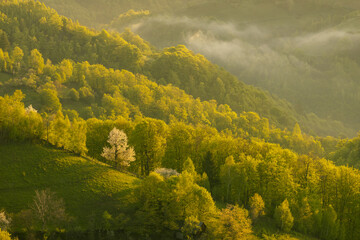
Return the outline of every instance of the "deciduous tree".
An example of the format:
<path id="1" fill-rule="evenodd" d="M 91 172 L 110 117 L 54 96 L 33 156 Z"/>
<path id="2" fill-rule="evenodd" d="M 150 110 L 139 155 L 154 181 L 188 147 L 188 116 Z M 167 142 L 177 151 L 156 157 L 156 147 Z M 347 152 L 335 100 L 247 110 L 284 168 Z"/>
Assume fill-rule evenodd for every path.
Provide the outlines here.
<path id="1" fill-rule="evenodd" d="M 292 229 L 294 219 L 292 215 L 289 207 L 289 203 L 287 199 L 286 199 L 279 205 L 281 206 L 276 207 L 274 215 L 275 220 L 277 224 L 283 231 L 288 232 Z"/>
<path id="2" fill-rule="evenodd" d="M 55 193 L 47 189 L 48 190 L 35 191 L 35 194 L 31 208 L 33 214 L 38 223 L 40 224 L 42 231 L 52 230 L 59 227 L 66 222 L 68 218 L 65 209 L 65 205 L 63 199 L 57 197 Z"/>
<path id="3" fill-rule="evenodd" d="M 166 141 L 165 137 L 166 133 L 166 126 L 164 122 L 159 120 L 151 119 L 145 119 L 137 124 L 132 134 L 131 142 L 132 142 L 135 148 L 137 156 L 137 160 L 139 161 L 140 169 L 142 175 L 149 175 L 150 171 L 154 170 L 160 163 L 164 152 Z"/>
<path id="4" fill-rule="evenodd" d="M 110 145 L 112 147 L 104 147 L 101 156 L 105 158 L 110 161 L 114 161 L 116 165 L 116 167 L 120 167 L 122 168 L 127 167 L 129 166 L 131 162 L 135 161 L 135 153 L 134 148 L 129 146 L 128 143 L 128 139 L 126 134 L 121 130 L 116 129 L 118 128 L 113 128 L 113 129 L 109 134 L 108 141 L 107 141 Z"/>
<path id="5" fill-rule="evenodd" d="M 250 198 L 249 202 L 250 206 L 250 215 L 252 220 L 254 221 L 260 216 L 266 215 L 265 214 L 265 206 L 264 202 L 262 198 L 259 194 L 256 193 L 255 195 Z"/>

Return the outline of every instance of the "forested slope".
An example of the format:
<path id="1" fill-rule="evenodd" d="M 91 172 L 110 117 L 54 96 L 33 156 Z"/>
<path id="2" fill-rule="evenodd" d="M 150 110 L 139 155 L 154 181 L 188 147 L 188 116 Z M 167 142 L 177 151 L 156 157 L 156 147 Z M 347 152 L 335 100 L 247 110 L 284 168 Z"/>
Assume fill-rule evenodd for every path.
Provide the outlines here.
<path id="1" fill-rule="evenodd" d="M 360 170 L 335 164 L 324 158 L 339 150 L 348 141 L 331 137 L 319 138 L 303 133 L 288 103 L 280 101 L 261 91 L 245 85 L 224 70 L 212 64 L 201 55 L 195 55 L 183 46 L 171 47 L 158 52 L 142 39 L 128 31 L 122 34 L 95 31 L 74 23 L 36 1 L 7 2 L 0 3 L 2 14 L 0 38 L 0 139 L 1 187 L 9 189 L 7 195 L 0 197 L 0 206 L 15 219 L 13 225 L 8 227 L 11 232 L 19 231 L 29 235 L 37 231 L 48 236 L 55 232 L 62 233 L 95 231 L 109 238 L 121 233 L 136 239 L 173 239 L 178 234 L 191 239 L 198 234 L 204 239 L 284 239 L 314 237 L 322 239 L 357 239 L 360 235 L 358 227 L 360 220 Z M 74 219 L 66 219 L 66 224 L 49 224 L 41 220 L 28 205 L 34 202 L 35 191 L 48 187 L 63 199 L 68 212 Z M 126 142 L 120 154 L 113 146 L 115 141 Z M 93 218 L 88 208 L 98 204 Z M 122 140 L 109 140 L 117 133 L 122 136 Z M 326 126 L 330 122 L 317 120 L 313 126 L 320 123 Z M 113 157 L 102 153 L 113 151 Z M 134 156 L 126 156 L 130 148 Z M 27 226 L 19 225 L 25 218 Z M 215 94 L 219 101 L 209 98 Z M 290 130 L 277 127 L 288 126 Z M 248 110 L 259 110 L 259 114 Z M 78 200 L 86 201 L 82 206 Z"/>
<path id="2" fill-rule="evenodd" d="M 352 130 L 353 137 L 360 126 L 357 106 L 359 87 L 357 76 L 359 72 L 358 23 L 360 5 L 355 1 L 316 1 L 310 0 L 272 1 L 195 1 L 181 4 L 171 1 L 162 1 L 159 8 L 159 1 L 142 1 L 128 3 L 124 1 L 108 1 L 103 7 L 105 13 L 112 12 L 107 19 L 88 18 L 80 12 L 76 14 L 67 12 L 72 8 L 72 2 L 46 0 L 46 2 L 64 14 L 89 25 L 122 31 L 128 27 L 159 48 L 183 44 L 193 51 L 204 55 L 213 62 L 218 64 L 238 77 L 241 81 L 268 91 L 289 101 L 297 112 L 308 115 L 308 119 L 302 120 L 298 117 L 294 117 L 306 129 L 317 129 L 314 133 L 323 135 L 330 134 L 335 135 L 331 130 L 327 131 L 313 113 L 323 119 L 340 121 Z M 91 1 L 82 0 L 77 2 L 77 8 L 98 16 L 102 13 L 91 7 Z M 257 110 L 260 115 L 270 118 L 267 114 Z M 230 106 L 237 111 L 236 105 Z M 338 128 L 332 125 L 330 129 Z"/>
<path id="3" fill-rule="evenodd" d="M 245 111 L 253 111 L 270 120 L 270 124 L 274 124 L 278 127 L 292 129 L 297 121 L 307 133 L 329 134 L 336 135 L 341 133 L 350 134 L 351 130 L 344 127 L 341 123 L 328 120 L 320 119 L 313 114 L 308 115 L 297 113 L 289 103 L 253 87 L 244 84 L 223 69 L 211 63 L 202 56 L 194 54 L 182 46 L 166 49 L 160 53 L 153 51 L 151 46 L 137 36 L 129 32 L 121 34 L 110 34 L 105 31 L 97 32 L 84 27 L 58 15 L 52 10 L 37 2 L 29 1 L 14 3 L 10 2 L 1 3 L 0 9 L 3 13 L 2 20 L 0 26 L 6 34 L 9 42 L 5 48 L 19 46 L 27 56 L 33 48 L 38 48 L 46 62 L 47 58 L 56 64 L 65 58 L 77 61 L 87 61 L 92 64 L 101 64 L 107 67 L 130 70 L 135 73 L 141 73 L 161 84 L 172 84 L 181 88 L 195 97 L 200 97 L 202 101 L 214 99 L 221 104 L 227 104 L 239 114 Z"/>
<path id="4" fill-rule="evenodd" d="M 357 238 L 360 175 L 358 171 L 347 167 L 336 167 L 332 162 L 316 157 L 316 153 L 305 148 L 297 150 L 308 154 L 299 154 L 256 138 L 248 139 L 233 136 L 230 132 L 220 133 L 215 129 L 203 124 L 192 125 L 174 122 L 168 125 L 161 121 L 149 118 L 138 118 L 130 121 L 123 118 L 102 120 L 92 118 L 85 122 L 76 116 L 70 121 L 68 115 L 64 117 L 60 111 L 50 119 L 42 116 L 30 107 L 25 108 L 21 101 L 21 94 L 18 90 L 14 95 L 0 98 L 1 135 L 0 139 L 3 144 L 1 160 L 4 164 L 5 178 L 1 181 L 6 185 L 8 179 L 22 186 L 29 184 L 32 190 L 39 187 L 52 187 L 71 204 L 74 200 L 66 186 L 80 177 L 88 182 L 82 192 L 95 183 L 93 192 L 97 193 L 97 187 L 101 187 L 100 196 L 109 185 L 110 191 L 105 198 L 119 207 L 114 210 L 109 204 L 98 210 L 109 211 L 99 219 L 109 221 L 104 225 L 97 225 L 101 230 L 110 229 L 119 229 L 139 239 L 148 235 L 153 239 L 171 239 L 175 232 L 187 233 L 185 227 L 203 221 L 208 227 L 204 239 L 218 239 L 231 235 L 235 240 L 238 236 L 253 238 L 250 218 L 246 210 L 236 207 L 229 207 L 222 210 L 215 208 L 213 198 L 220 204 L 237 204 L 248 209 L 255 226 L 265 221 L 265 225 L 255 232 L 258 237 L 267 238 L 271 232 L 262 231 L 275 223 L 282 231 L 291 233 L 291 229 L 323 239 L 336 238 Z M 46 141 L 70 151 L 81 153 L 88 151 L 90 156 L 98 156 L 102 161 L 106 160 L 99 156 L 106 143 L 108 133 L 115 127 L 121 129 L 129 136 L 129 143 L 136 153 L 136 161 L 127 169 L 135 173 L 149 176 L 144 179 L 130 200 L 122 194 L 122 189 L 136 185 L 123 184 L 130 178 L 106 167 L 95 165 L 90 161 L 62 153 L 56 154 L 56 150 L 43 151 L 43 147 L 26 146 L 19 143 Z M 25 202 L 7 201 L 22 192 L 15 188 L 1 201 L 7 212 L 18 211 Z M 294 130 L 291 137 L 294 146 L 308 146 L 298 126 Z M 88 163 L 92 175 L 103 169 L 100 175 L 101 180 L 88 181 Z M 244 224 L 230 232 L 229 219 L 236 224 Z M 75 204 L 69 208 L 76 217 L 86 204 L 72 211 Z M 62 185 L 58 187 L 50 184 L 61 178 Z M 126 210 L 122 201 L 135 204 Z M 75 194 L 81 185 L 81 180 L 80 185 L 72 184 Z M 31 198 L 31 193 L 27 192 L 24 201 Z M 112 165 L 117 166 L 115 161 L 106 161 Z M 8 143 L 16 143 L 22 150 Z M 116 176 L 120 177 L 117 181 L 110 180 Z M 115 175 L 108 178 L 107 171 Z M 40 166 L 34 158 L 41 160 Z M 25 168 L 36 169 L 30 172 Z M 162 167 L 171 168 L 158 170 Z M 42 154 L 37 154 L 37 148 Z M 178 175 L 175 170 L 183 174 Z M 53 228 L 46 228 L 49 232 Z"/>

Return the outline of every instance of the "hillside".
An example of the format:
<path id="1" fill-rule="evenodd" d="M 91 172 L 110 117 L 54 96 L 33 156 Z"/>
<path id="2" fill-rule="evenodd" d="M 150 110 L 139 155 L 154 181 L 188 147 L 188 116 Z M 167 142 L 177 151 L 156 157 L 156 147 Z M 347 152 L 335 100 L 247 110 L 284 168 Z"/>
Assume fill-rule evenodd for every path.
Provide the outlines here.
<path id="1" fill-rule="evenodd" d="M 171 84 L 180 88 L 194 97 L 203 100 L 210 100 L 214 99 L 220 104 L 227 104 L 238 114 L 251 111 L 269 119 L 270 123 L 281 129 L 292 129 L 297 121 L 305 132 L 316 135 L 352 135 L 353 130 L 336 121 L 318 118 L 315 114 L 310 114 L 298 110 L 286 101 L 270 94 L 241 82 L 223 69 L 213 64 L 201 55 L 194 54 L 185 47 L 181 46 L 169 48 L 161 52 L 157 52 L 146 42 L 138 36 L 128 32 L 121 34 L 108 32 L 104 30 L 100 32 L 89 29 L 59 15 L 53 10 L 32 1 L 8 2 L 0 5 L 0 9 L 3 14 L 3 19 L 0 23 L 0 28 L 4 30 L 12 47 L 19 45 L 27 57 L 32 49 L 37 48 L 45 59 L 49 59 L 54 63 L 60 63 L 64 58 L 76 61 L 87 61 L 91 64 L 101 64 L 108 68 L 125 69 L 135 73 L 140 73 L 162 85 Z M 62 76 L 54 75 L 49 77 L 61 81 Z"/>
<path id="2" fill-rule="evenodd" d="M 0 2 L 0 239 L 4 235 L 9 240 L 8 232 L 22 239 L 145 239 L 252 240 L 263 239 L 268 240 L 315 239 L 325 240 L 360 239 L 360 170 L 343 165 L 350 164 L 358 168 L 359 137 L 352 140 L 321 135 L 351 134 L 355 131 L 332 119 L 331 113 L 323 118 L 261 89 L 246 84 L 224 69 L 183 45 L 172 46 L 159 50 L 130 30 L 121 33 L 90 29 L 59 14 L 39 1 L 29 0 L 10 0 Z M 288 78 L 300 85 L 306 83 L 283 67 L 281 72 L 277 68 L 290 62 L 294 68 L 300 67 L 299 75 L 306 77 L 314 69 L 308 64 L 299 64 L 300 57 L 311 63 L 314 59 L 296 51 L 297 59 L 285 53 L 293 46 L 285 38 L 290 31 L 295 38 L 305 32 L 310 33 L 337 23 L 337 27 L 349 29 L 347 35 L 356 30 L 357 14 L 342 18 L 346 8 L 335 12 L 336 17 L 313 25 L 307 25 L 316 11 L 331 12 L 335 5 L 323 4 L 318 1 L 240 1 L 200 0 L 196 1 L 136 0 L 130 3 L 121 0 L 91 1 L 80 0 L 69 4 L 81 12 L 83 5 L 94 11 L 103 2 L 106 8 L 112 8 L 107 17 L 100 11 L 91 17 L 95 22 L 107 18 L 117 11 L 116 7 L 129 5 L 139 11 L 130 10 L 114 18 L 106 27 L 111 28 L 152 19 L 147 23 L 162 27 L 155 22 L 169 23 L 160 33 L 175 23 L 180 28 L 174 28 L 174 32 L 181 32 L 182 27 L 200 26 L 209 32 L 194 32 L 194 39 L 204 39 L 199 46 L 208 46 L 209 52 L 224 54 L 231 62 L 233 55 L 247 58 L 242 62 L 251 65 L 251 71 L 267 76 L 255 79 L 273 82 L 270 86 L 282 85 L 281 80 Z M 255 28 L 249 29 L 243 34 L 236 30 L 239 26 L 223 24 L 215 19 L 206 18 L 207 14 L 231 18 L 239 8 L 242 13 L 237 17 L 247 19 L 256 8 L 255 20 L 273 14 L 293 21 L 271 20 L 266 24 L 278 26 L 277 31 L 265 36 Z M 318 55 L 323 49 L 302 40 L 302 46 L 317 59 L 329 60 Z M 235 38 L 246 39 L 246 51 L 240 53 L 225 45 L 229 41 L 238 44 Z M 272 40 L 273 36 L 289 43 L 288 48 L 282 49 L 283 45 L 263 46 L 263 37 Z M 221 42 L 216 46 L 206 40 L 211 30 L 216 30 Z M 291 17 L 291 13 L 307 12 L 310 18 L 300 22 Z M 334 49 L 350 57 L 349 49 L 340 40 Z M 190 16 L 167 16 L 165 21 L 161 16 L 165 11 L 174 14 L 186 13 Z M 275 48 L 285 54 L 288 61 L 276 58 Z M 324 83 L 320 81 L 306 92 L 310 95 Z M 288 26 L 310 27 L 298 33 Z M 263 51 L 271 55 L 252 54 L 254 49 Z M 135 8 L 148 3 L 150 11 Z M 324 91 L 331 96 L 334 92 L 325 84 Z M 190 15 L 202 10 L 202 19 Z M 248 78 L 251 74 L 240 69 L 242 77 Z M 275 71 L 278 75 L 278 82 L 271 77 Z M 320 61 L 312 64 L 325 68 Z M 283 85 L 284 92 L 294 95 Z M 336 72 L 342 67 L 330 67 Z M 292 6 L 303 7 L 292 10 Z M 260 36 L 257 42 L 253 36 Z"/>
<path id="3" fill-rule="evenodd" d="M 17 213 L 30 205 L 35 195 L 35 190 L 40 190 L 49 189 L 55 192 L 60 197 L 64 199 L 67 212 L 71 216 L 75 218 L 75 225 L 79 225 L 86 229 L 90 227 L 96 227 L 96 225 L 90 226 L 92 220 L 96 224 L 100 224 L 104 211 L 115 212 L 121 212 L 125 211 L 130 201 L 131 192 L 140 184 L 140 179 L 117 171 L 105 164 L 91 159 L 76 156 L 70 153 L 50 147 L 31 144 L 1 144 L 0 149 L 0 162 L 1 166 L 0 171 L 0 206 L 8 212 Z"/>
<path id="4" fill-rule="evenodd" d="M 26 143 L 14 144 L 1 144 L 0 149 L 0 163 L 2 167 L 0 171 L 0 207 L 7 212 L 17 213 L 30 206 L 35 195 L 35 190 L 49 189 L 55 192 L 57 196 L 64 199 L 67 213 L 72 217 L 72 230 L 78 235 L 67 235 L 71 237 L 86 238 L 86 233 L 81 234 L 81 230 L 85 232 L 89 229 L 94 230 L 104 228 L 104 211 L 119 214 L 133 214 L 134 203 L 133 194 L 143 181 L 128 174 L 119 172 L 96 160 L 82 157 L 52 147 Z M 264 218 L 255 224 L 253 239 L 257 239 L 255 235 L 297 240 L 316 239 L 296 232 L 287 233 L 279 232 L 273 221 L 269 218 Z M 13 229 L 19 234 L 21 229 Z"/>
<path id="5" fill-rule="evenodd" d="M 160 48 L 183 44 L 196 53 L 202 54 L 208 59 L 229 71 L 245 83 L 270 92 L 290 102 L 294 111 L 306 116 L 304 120 L 295 114 L 291 114 L 302 126 L 306 131 L 319 135 L 338 135 L 321 128 L 322 124 L 311 113 L 315 114 L 328 122 L 332 120 L 339 121 L 352 130 L 348 136 L 354 136 L 359 128 L 359 111 L 355 105 L 359 101 L 357 76 L 360 71 L 359 50 L 357 45 L 359 28 L 357 24 L 360 6 L 357 1 L 315 1 L 311 0 L 271 1 L 196 1 L 180 5 L 171 1 L 136 1 L 129 3 L 122 1 L 108 1 L 104 8 L 105 13 L 111 12 L 108 18 L 88 18 L 80 12 L 76 13 L 67 11 L 72 9 L 72 2 L 46 0 L 45 2 L 62 13 L 87 25 L 106 28 L 111 30 L 122 31 L 127 27 L 155 46 Z M 77 1 L 77 9 L 99 16 L 101 12 L 93 9 L 87 0 Z M 140 10 L 150 10 L 150 13 L 139 17 Z M 262 110 L 256 109 L 259 114 L 270 119 Z M 236 106 L 226 102 L 237 112 Z M 292 112 L 282 107 L 281 111 Z M 338 128 L 331 124 L 330 129 Z M 157 7 L 160 2 L 163 8 Z M 139 12 L 130 11 L 132 9 Z"/>
<path id="6" fill-rule="evenodd" d="M 107 197 L 125 207 L 114 208 L 101 216 L 102 222 L 99 226 L 99 231 L 112 230 L 124 232 L 139 240 L 149 235 L 151 239 L 172 239 L 176 232 L 187 234 L 186 226 L 204 222 L 208 227 L 203 239 L 221 239 L 233 232 L 232 239 L 237 239 L 241 236 L 253 237 L 252 227 L 266 220 L 255 233 L 260 237 L 267 238 L 269 234 L 281 230 L 289 233 L 292 228 L 298 232 L 325 239 L 343 234 L 347 237 L 358 236 L 354 228 L 360 219 L 358 217 L 359 175 L 359 171 L 348 167 L 337 167 L 330 161 L 320 158 L 323 150 L 320 142 L 302 133 L 298 124 L 291 133 L 266 128 L 266 121 L 262 120 L 253 112 L 239 117 L 236 122 L 243 124 L 248 122 L 248 134 L 259 134 L 257 138 L 246 138 L 234 135 L 229 129 L 221 132 L 206 124 L 189 124 L 173 121 L 169 125 L 160 120 L 138 116 L 135 120 L 109 116 L 103 120 L 94 118 L 85 121 L 73 114 L 71 120 L 59 110 L 48 118 L 45 111 L 41 115 L 31 106 L 25 107 L 21 101 L 24 96 L 19 89 L 11 96 L 0 97 L 0 140 L 5 146 L 10 146 L 2 153 L 10 162 L 4 172 L 11 169 L 5 176 L 11 176 L 14 172 L 24 180 L 29 176 L 34 183 L 44 182 L 43 176 L 48 168 L 45 163 L 30 173 L 13 170 L 13 165 L 21 170 L 24 161 L 20 161 L 18 167 L 13 163 L 10 142 L 16 142 L 22 149 L 15 149 L 21 156 L 28 157 L 33 153 L 20 142 L 39 142 L 48 141 L 52 144 L 74 152 L 95 156 L 117 168 L 124 158 L 106 160 L 100 154 L 108 138 L 116 128 L 122 130 L 128 137 L 129 143 L 136 155 L 127 170 L 145 177 L 134 190 L 130 198 L 119 196 L 113 190 L 105 197 L 89 196 L 107 203 Z M 44 105 L 60 107 L 49 89 L 45 89 L 41 93 L 50 98 Z M 267 143 L 264 138 L 270 135 L 295 151 L 285 149 L 276 144 Z M 338 140 L 334 138 L 322 142 L 329 150 Z M 83 174 L 77 169 L 83 179 L 92 187 L 92 181 L 87 179 L 87 171 Z M 240 223 L 244 225 L 229 233 L 228 228 Z M 38 224 L 27 229 L 26 234 L 31 234 L 32 230 L 40 229 Z M 61 169 L 66 173 L 68 164 L 55 164 Z M 247 133 L 241 128 L 234 128 L 240 133 Z M 52 233 L 55 229 L 47 228 L 46 233 Z M 227 120 L 219 118 L 219 123 L 224 124 Z M 240 205 L 245 208 L 234 207 L 226 204 Z M 233 219 L 233 225 L 228 224 L 228 218 Z M 102 187 L 109 182 L 105 182 L 95 186 Z M 56 190 L 67 193 L 60 186 Z M 17 221 L 11 230 L 16 231 Z M 55 157 L 49 165 L 57 162 Z M 69 177 L 77 182 L 78 178 Z M 37 161 L 30 158 L 32 164 Z M 281 223 L 286 221 L 285 228 Z M 90 167 L 91 172 L 97 171 Z M 73 228 L 67 227 L 68 232 Z M 215 200 L 220 207 L 216 207 Z M 280 218 L 283 214 L 287 218 Z"/>

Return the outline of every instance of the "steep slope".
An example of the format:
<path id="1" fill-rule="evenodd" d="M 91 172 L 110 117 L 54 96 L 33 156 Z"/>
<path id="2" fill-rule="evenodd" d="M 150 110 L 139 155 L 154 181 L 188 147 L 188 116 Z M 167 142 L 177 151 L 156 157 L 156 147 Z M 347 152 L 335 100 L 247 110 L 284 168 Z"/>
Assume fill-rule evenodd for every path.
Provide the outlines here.
<path id="1" fill-rule="evenodd" d="M 64 199 L 67 212 L 73 217 L 75 217 L 75 221 L 82 226 L 89 226 L 91 221 L 99 222 L 104 211 L 126 211 L 126 207 L 131 193 L 141 181 L 137 178 L 112 169 L 108 166 L 95 160 L 79 157 L 61 150 L 43 146 L 30 144 L 1 144 L 0 149 L 0 206 L 8 212 L 16 213 L 30 205 L 35 194 L 35 190 L 40 190 L 49 189 L 57 193 L 58 196 Z"/>
<path id="2" fill-rule="evenodd" d="M 315 1 L 311 0 L 273 1 L 197 1 L 180 5 L 171 1 L 163 1 L 160 7 L 156 4 L 160 1 L 143 1 L 128 3 L 121 1 L 107 1 L 104 9 L 111 9 L 112 16 L 121 15 L 108 22 L 107 28 L 122 31 L 125 27 L 129 27 L 146 40 L 160 48 L 183 44 L 195 52 L 203 54 L 207 58 L 225 68 L 246 83 L 268 91 L 288 100 L 298 113 L 314 113 L 323 119 L 340 121 L 353 129 L 351 136 L 359 129 L 359 110 L 356 105 L 359 100 L 358 76 L 360 71 L 359 50 L 357 46 L 359 27 L 355 24 L 358 17 L 359 3 L 355 1 Z M 71 14 L 66 10 L 71 8 L 71 2 L 46 0 L 46 2 L 66 15 L 79 20 L 86 24 L 101 26 L 104 21 L 89 20 L 80 11 L 87 11 L 99 16 L 101 11 L 94 11 L 89 1 L 83 0 L 78 2 L 79 14 Z M 320 129 L 322 124 L 314 116 L 301 121 L 297 115 L 295 119 L 306 128 L 310 126 L 312 121 L 318 121 L 317 125 Z M 150 14 L 141 17 L 131 16 L 129 9 L 140 10 L 150 10 Z M 324 130 L 314 132 L 324 135 Z M 269 118 L 260 111 L 256 112 Z"/>
<path id="3" fill-rule="evenodd" d="M 174 48 L 166 49 L 161 53 L 153 52 L 148 44 L 137 36 L 128 32 L 121 34 L 110 34 L 105 31 L 99 32 L 88 29 L 64 17 L 60 16 L 53 10 L 46 7 L 39 2 L 29 1 L 22 2 L 8 2 L 0 4 L 0 9 L 3 13 L 0 26 L 7 34 L 12 46 L 18 45 L 24 49 L 25 56 L 29 54 L 31 49 L 38 48 L 44 57 L 56 63 L 66 58 L 76 61 L 88 61 L 93 64 L 98 63 L 108 67 L 119 69 L 126 69 L 136 73 L 142 73 L 153 80 L 163 84 L 171 83 L 183 89 L 188 93 L 206 100 L 214 99 L 221 104 L 227 104 L 238 113 L 245 111 L 256 111 L 260 116 L 269 118 L 270 122 L 278 127 L 291 129 L 296 122 L 300 123 L 304 131 L 317 134 L 326 135 L 351 134 L 351 130 L 343 127 L 340 123 L 329 120 L 319 119 L 317 116 L 296 111 L 292 105 L 265 92 L 240 82 L 232 75 L 207 60 L 202 55 L 197 55 L 181 46 Z M 165 60 L 169 69 L 160 70 L 159 65 Z M 57 74 L 50 78 L 60 80 Z"/>

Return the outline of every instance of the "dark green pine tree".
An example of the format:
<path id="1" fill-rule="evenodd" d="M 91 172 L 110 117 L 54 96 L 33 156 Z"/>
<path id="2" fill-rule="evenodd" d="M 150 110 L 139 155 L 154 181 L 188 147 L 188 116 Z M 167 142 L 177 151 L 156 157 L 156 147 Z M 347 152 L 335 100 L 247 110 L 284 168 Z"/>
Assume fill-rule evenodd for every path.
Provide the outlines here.
<path id="1" fill-rule="evenodd" d="M 4 51 L 8 51 L 10 47 L 10 42 L 9 42 L 7 34 L 3 31 L 1 31 L 0 38 L 0 48 Z"/>
<path id="2" fill-rule="evenodd" d="M 208 151 L 205 156 L 203 160 L 203 169 L 208 176 L 209 181 L 210 185 L 210 192 L 212 192 L 214 186 L 219 183 L 219 173 L 217 167 L 215 163 L 215 159 L 213 157 L 211 152 L 209 151 Z"/>

